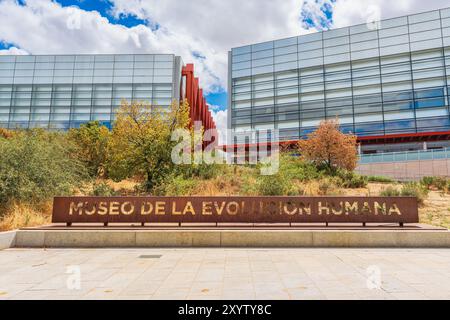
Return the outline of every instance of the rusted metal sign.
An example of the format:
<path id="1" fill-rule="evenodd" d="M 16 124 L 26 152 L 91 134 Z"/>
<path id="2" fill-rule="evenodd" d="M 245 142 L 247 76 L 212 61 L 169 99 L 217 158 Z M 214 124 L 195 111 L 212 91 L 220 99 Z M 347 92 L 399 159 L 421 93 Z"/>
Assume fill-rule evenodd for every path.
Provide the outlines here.
<path id="1" fill-rule="evenodd" d="M 106 224 L 111 223 L 401 223 L 419 223 L 417 199 L 412 197 L 55 197 L 54 202 L 52 223 L 102 223 Z"/>

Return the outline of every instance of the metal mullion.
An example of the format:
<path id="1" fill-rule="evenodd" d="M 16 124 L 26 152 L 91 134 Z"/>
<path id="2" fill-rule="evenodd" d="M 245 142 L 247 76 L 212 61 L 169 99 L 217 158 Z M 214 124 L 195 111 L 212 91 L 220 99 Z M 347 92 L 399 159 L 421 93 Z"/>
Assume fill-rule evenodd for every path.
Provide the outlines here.
<path id="1" fill-rule="evenodd" d="M 351 91 L 352 109 L 353 119 L 353 130 L 356 135 L 356 131 L 355 114 L 354 92 L 353 77 L 353 67 L 352 50 L 351 41 L 350 28 L 349 30 L 349 35 L 348 33 L 349 43 L 349 52 L 350 58 L 349 62 L 350 66 L 350 71 Z"/>
<path id="2" fill-rule="evenodd" d="M 251 88 L 250 107 L 251 112 L 250 119 L 250 132 L 253 136 L 253 131 L 254 131 L 253 127 L 254 105 L 254 91 L 255 93 L 254 84 L 253 65 L 253 48 L 254 47 L 250 46 L 250 82 Z M 237 137 L 234 138 L 235 142 L 237 142 Z"/>
<path id="3" fill-rule="evenodd" d="M 379 29 L 377 29 L 378 52 L 378 54 L 379 72 L 380 86 L 381 104 L 382 108 L 383 126 L 383 131 L 385 136 L 387 134 L 386 127 L 385 113 L 384 100 L 383 83 L 382 70 L 381 51 L 380 42 L 380 38 Z"/>
<path id="4" fill-rule="evenodd" d="M 116 68 L 115 70 L 116 62 L 116 56 L 118 55 L 114 55 L 113 66 L 113 70 L 111 87 L 111 91 L 110 106 L 110 116 L 109 114 L 110 119 L 109 124 L 110 122 L 110 126 L 112 129 L 112 120 L 113 106 L 113 102 L 115 90 L 115 84 L 114 77 L 115 79 L 115 74 Z M 133 57 L 133 71 L 134 69 L 134 55 Z M 134 73 L 132 76 L 132 80 L 134 75 Z"/>
<path id="5" fill-rule="evenodd" d="M 33 100 L 34 84 L 34 78 L 36 66 L 36 57 L 34 58 L 33 67 L 33 72 L 31 84 L 30 100 L 29 111 L 28 125 L 28 129 L 30 129 L 31 118 L 32 104 Z"/>
<path id="6" fill-rule="evenodd" d="M 449 112 L 450 108 L 450 99 L 449 84 L 448 80 L 447 67 L 445 49 L 443 31 L 442 19 L 441 10 L 439 10 L 440 24 L 442 47 L 442 52 L 443 64 L 445 80 L 446 87 L 445 88 L 447 104 L 447 112 Z M 450 114 L 449 117 L 450 119 Z"/>
<path id="7" fill-rule="evenodd" d="M 297 39 L 297 66 L 297 84 L 298 104 L 297 108 L 298 114 L 298 138 L 300 141 L 301 137 L 301 121 L 302 117 L 301 110 L 302 103 L 301 102 L 301 71 L 299 55 L 300 53 L 299 49 L 298 36 Z"/>
<path id="8" fill-rule="evenodd" d="M 73 69 L 72 67 L 73 72 L 72 77 L 72 85 L 71 98 L 71 102 L 69 120 L 69 130 L 72 126 L 72 118 L 74 115 L 74 100 L 75 102 L 74 93 L 74 87 L 75 69 L 76 57 L 74 54 Z"/>
<path id="9" fill-rule="evenodd" d="M 90 110 L 89 121 L 92 121 L 93 112 L 94 102 L 95 84 L 94 83 L 95 74 L 95 70 L 96 62 L 97 62 L 95 56 L 93 56 L 93 71 L 92 75 L 91 92 L 91 97 Z"/>
<path id="10" fill-rule="evenodd" d="M 14 79 L 15 79 L 16 67 L 16 62 L 17 58 L 15 57 L 14 56 L 14 61 L 13 78 L 12 76 L 13 82 L 11 88 L 11 94 L 9 110 L 8 123 L 8 130 L 10 127 L 11 121 L 13 109 L 13 97 L 15 101 L 15 95 L 16 87 Z"/>
<path id="11" fill-rule="evenodd" d="M 278 80 L 276 80 L 275 61 L 275 45 L 273 42 L 272 53 L 272 74 L 273 80 L 272 78 L 273 86 L 273 107 L 272 105 L 273 110 L 272 112 L 273 120 L 274 130 L 278 129 L 275 114 L 275 107 L 278 103 L 278 96 L 277 92 L 278 86 Z M 272 136 L 273 132 L 271 134 L 271 139 L 272 141 Z M 266 138 L 266 142 L 268 142 L 267 139 L 267 135 Z"/>
<path id="12" fill-rule="evenodd" d="M 409 43 L 408 41 L 409 49 L 410 69 L 411 81 L 413 98 L 414 112 L 415 132 L 416 133 L 418 132 L 417 119 L 416 105 L 415 90 L 414 76 L 413 69 L 413 64 L 411 48 L 411 43 L 410 28 L 409 17 L 408 15 L 407 20 L 408 37 Z"/>
<path id="13" fill-rule="evenodd" d="M 55 104 L 54 106 L 55 96 L 55 72 L 56 56 L 52 56 L 54 57 L 53 64 L 53 68 L 51 88 L 51 98 L 49 117 L 49 121 L 48 128 L 49 130 L 51 129 L 52 117 L 53 113 L 54 115 Z"/>
<path id="14" fill-rule="evenodd" d="M 325 121 L 327 118 L 327 111 L 326 113 L 327 104 L 328 98 L 327 100 L 326 83 L 325 62 L 325 47 L 323 33 L 322 36 L 322 61 L 323 59 L 322 66 L 322 73 L 323 91 L 323 100 L 324 104 L 323 109 L 325 117 Z"/>

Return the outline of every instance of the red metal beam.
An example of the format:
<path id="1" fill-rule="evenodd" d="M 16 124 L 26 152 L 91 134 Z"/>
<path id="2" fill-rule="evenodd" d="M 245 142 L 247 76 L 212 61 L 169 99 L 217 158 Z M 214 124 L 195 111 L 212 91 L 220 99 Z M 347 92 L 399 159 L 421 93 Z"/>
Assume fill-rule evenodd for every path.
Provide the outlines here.
<path id="1" fill-rule="evenodd" d="M 216 129 L 215 123 L 211 121 L 212 117 L 211 113 L 205 99 L 203 95 L 203 91 L 199 85 L 199 79 L 194 76 L 194 64 L 188 64 L 182 68 L 182 75 L 186 77 L 186 98 L 190 106 L 190 111 L 191 125 L 196 121 L 201 121 L 203 126 L 205 130 L 210 129 Z"/>
<path id="2" fill-rule="evenodd" d="M 357 141 L 363 145 L 374 144 L 386 144 L 393 143 L 412 142 L 431 141 L 435 141 L 450 140 L 450 131 L 444 131 L 442 132 L 426 132 L 420 133 L 398 134 L 379 136 L 372 136 L 358 137 Z M 248 151 L 250 147 L 271 146 L 275 143 L 268 142 L 263 143 L 255 144 L 222 145 L 222 149 L 225 151 L 229 151 L 232 150 L 237 151 L 238 148 L 245 148 L 246 151 Z M 283 141 L 279 143 L 282 146 L 287 147 L 291 147 L 297 144 L 299 140 L 290 140 L 286 141 Z"/>

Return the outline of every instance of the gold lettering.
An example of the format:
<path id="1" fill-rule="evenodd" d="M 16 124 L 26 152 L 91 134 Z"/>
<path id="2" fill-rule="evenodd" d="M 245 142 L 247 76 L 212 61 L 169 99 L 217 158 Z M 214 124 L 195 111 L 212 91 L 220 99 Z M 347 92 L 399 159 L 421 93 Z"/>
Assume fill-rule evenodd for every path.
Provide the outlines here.
<path id="1" fill-rule="evenodd" d="M 324 213 L 327 215 L 331 214 L 330 213 L 329 207 L 327 206 L 323 206 L 322 202 L 319 202 L 318 205 L 319 215 L 322 215 Z"/>
<path id="2" fill-rule="evenodd" d="M 340 210 L 336 210 L 336 206 L 334 202 L 332 205 L 332 212 L 333 214 L 338 216 L 342 215 L 344 210 L 343 209 L 343 202 L 340 202 L 339 205 L 340 206 Z"/>
<path id="3" fill-rule="evenodd" d="M 98 211 L 98 215 L 107 215 L 108 211 L 107 203 L 105 202 L 100 202 L 99 204 Z"/>
<path id="4" fill-rule="evenodd" d="M 372 212 L 372 210 L 368 202 L 364 202 L 363 209 L 362 207 L 361 213 L 364 214 L 371 214 Z"/>
<path id="5" fill-rule="evenodd" d="M 70 205 L 69 215 L 77 214 L 82 215 L 83 209 L 83 202 L 79 202 L 75 204 L 74 202 L 71 202 Z"/>
<path id="6" fill-rule="evenodd" d="M 288 215 L 293 215 L 297 214 L 298 210 L 298 208 L 294 206 L 293 209 L 294 210 L 289 210 L 289 206 L 293 207 L 292 206 L 292 203 L 285 203 L 283 209 L 284 209 L 284 213 L 286 213 Z"/>
<path id="7" fill-rule="evenodd" d="M 192 204 L 191 201 L 188 201 L 184 209 L 183 214 L 184 215 L 188 214 L 186 213 L 192 213 L 190 214 L 194 215 L 196 214 Z"/>
<path id="8" fill-rule="evenodd" d="M 304 213 L 308 215 L 311 215 L 312 210 L 311 209 L 311 205 L 309 202 L 306 206 L 302 201 L 299 206 L 300 207 L 299 212 L 300 210 L 300 215 L 303 215 Z"/>
<path id="9" fill-rule="evenodd" d="M 358 213 L 359 207 L 358 202 L 352 202 L 354 203 L 346 202 L 345 203 L 345 214 L 348 215 L 351 213 L 359 214 Z"/>
<path id="10" fill-rule="evenodd" d="M 159 201 L 158 200 L 155 204 L 155 214 L 158 215 L 165 215 L 165 202 Z"/>
<path id="11" fill-rule="evenodd" d="M 148 202 L 143 202 L 141 208 L 141 215 L 150 215 L 153 211 L 153 207 L 152 203 Z M 145 208 L 148 207 L 148 209 Z"/>
<path id="12" fill-rule="evenodd" d="M 134 207 L 133 203 L 129 202 L 124 202 L 121 206 L 121 213 L 125 215 L 131 215 L 134 211 Z M 129 210 L 126 210 L 127 207 L 129 207 Z"/>
<path id="13" fill-rule="evenodd" d="M 239 204 L 236 202 L 229 202 L 226 207 L 227 214 L 230 215 L 237 215 L 239 208 Z M 234 207 L 234 210 L 231 210 L 231 207 Z"/>
<path id="14" fill-rule="evenodd" d="M 94 215 L 96 213 L 97 207 L 96 209 L 96 204 L 92 204 L 92 208 L 89 210 L 86 209 L 85 212 L 86 215 Z M 88 205 L 87 201 L 85 204 L 86 208 Z"/>
<path id="15" fill-rule="evenodd" d="M 176 202 L 173 202 L 172 207 L 172 215 L 181 215 L 182 213 L 181 211 L 177 211 L 176 204 Z"/>
<path id="16" fill-rule="evenodd" d="M 202 207 L 202 215 L 212 215 L 212 202 L 203 202 Z"/>
<path id="17" fill-rule="evenodd" d="M 222 215 L 226 203 L 224 202 L 222 202 L 220 208 L 219 205 L 216 201 L 214 204 L 214 205 L 218 215 L 220 215 L 218 216 Z"/>
<path id="18" fill-rule="evenodd" d="M 391 207 L 389 211 L 389 215 L 391 215 L 395 214 L 399 216 L 403 215 L 402 214 L 400 210 L 396 204 L 394 203 L 392 207 Z"/>
<path id="19" fill-rule="evenodd" d="M 118 202 L 112 202 L 110 203 L 110 207 L 109 214 L 112 215 L 119 215 L 120 213 L 120 203 Z"/>
<path id="20" fill-rule="evenodd" d="M 374 211 L 375 215 L 379 215 L 381 210 L 381 213 L 382 215 L 386 215 L 387 212 L 386 207 L 386 203 L 381 204 L 377 202 L 375 202 L 374 205 Z"/>

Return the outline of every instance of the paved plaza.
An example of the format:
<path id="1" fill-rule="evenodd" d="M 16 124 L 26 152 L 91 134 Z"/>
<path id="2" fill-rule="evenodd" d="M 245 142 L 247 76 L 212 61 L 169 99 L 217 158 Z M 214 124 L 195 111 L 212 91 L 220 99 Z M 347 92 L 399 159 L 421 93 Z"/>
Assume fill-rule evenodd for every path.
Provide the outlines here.
<path id="1" fill-rule="evenodd" d="M 450 299 L 450 250 L 445 249 L 153 249 L 9 249 L 0 251 L 0 299 L 240 299 L 244 300 L 257 299 Z"/>

